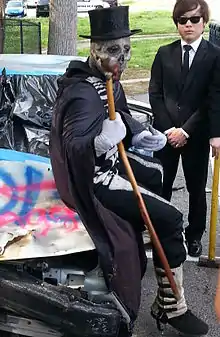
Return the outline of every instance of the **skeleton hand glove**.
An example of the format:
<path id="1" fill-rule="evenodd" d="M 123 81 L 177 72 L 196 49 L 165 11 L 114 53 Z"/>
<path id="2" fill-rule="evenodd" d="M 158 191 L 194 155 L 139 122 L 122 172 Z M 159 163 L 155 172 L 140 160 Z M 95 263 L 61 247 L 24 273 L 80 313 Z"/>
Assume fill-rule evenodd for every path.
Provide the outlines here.
<path id="1" fill-rule="evenodd" d="M 132 137 L 132 145 L 138 148 L 143 148 L 147 150 L 148 151 L 153 151 L 151 152 L 158 151 L 164 147 L 166 145 L 167 139 L 165 135 L 159 131 L 155 129 L 151 126 L 149 126 L 149 130 L 145 130 L 138 134 Z"/>
<path id="2" fill-rule="evenodd" d="M 116 112 L 116 119 L 114 120 L 105 119 L 103 123 L 102 129 L 101 133 L 97 136 L 95 137 L 94 141 L 94 145 L 97 157 L 98 157 L 107 152 L 119 143 L 125 137 L 126 133 L 126 128 L 121 118 L 120 114 Z"/>

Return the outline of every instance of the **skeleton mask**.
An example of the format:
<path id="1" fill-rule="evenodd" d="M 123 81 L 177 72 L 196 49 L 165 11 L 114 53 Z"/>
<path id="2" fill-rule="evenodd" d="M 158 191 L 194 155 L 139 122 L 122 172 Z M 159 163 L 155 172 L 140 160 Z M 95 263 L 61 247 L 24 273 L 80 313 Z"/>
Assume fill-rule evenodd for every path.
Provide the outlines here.
<path id="1" fill-rule="evenodd" d="M 127 38 L 121 38 L 116 40 L 102 41 L 92 42 L 91 45 L 91 55 L 93 59 L 93 62 L 95 62 L 95 65 L 102 73 L 103 71 L 100 60 L 107 60 L 112 61 L 118 65 L 119 77 L 125 69 L 128 61 L 129 61 L 131 56 L 130 53 L 130 37 L 125 37 Z"/>

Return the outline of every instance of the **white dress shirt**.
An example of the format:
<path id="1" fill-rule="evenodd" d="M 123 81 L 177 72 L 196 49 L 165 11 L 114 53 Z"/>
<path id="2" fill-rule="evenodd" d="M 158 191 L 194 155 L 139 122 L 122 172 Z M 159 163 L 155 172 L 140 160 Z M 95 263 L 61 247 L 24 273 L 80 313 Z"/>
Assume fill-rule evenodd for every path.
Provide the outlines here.
<path id="1" fill-rule="evenodd" d="M 185 51 L 183 47 L 186 45 L 190 45 L 192 48 L 189 52 L 189 68 L 191 67 L 194 57 L 200 44 L 202 40 L 202 36 L 200 36 L 197 40 L 190 44 L 188 44 L 183 40 L 181 39 L 182 58 L 182 62 L 183 62 L 184 56 Z"/>
<path id="2" fill-rule="evenodd" d="M 187 44 L 182 38 L 181 40 L 182 58 L 182 62 L 183 64 L 185 50 L 184 47 L 185 45 L 189 45 L 193 48 L 189 51 L 189 68 L 191 67 L 194 57 L 201 42 L 203 37 L 201 35 L 198 39 L 190 44 Z M 181 128 L 181 130 L 187 139 L 189 136 L 187 132 L 185 130 Z M 163 132 L 166 134 L 167 134 L 171 131 L 175 129 L 175 127 L 173 127 Z"/>

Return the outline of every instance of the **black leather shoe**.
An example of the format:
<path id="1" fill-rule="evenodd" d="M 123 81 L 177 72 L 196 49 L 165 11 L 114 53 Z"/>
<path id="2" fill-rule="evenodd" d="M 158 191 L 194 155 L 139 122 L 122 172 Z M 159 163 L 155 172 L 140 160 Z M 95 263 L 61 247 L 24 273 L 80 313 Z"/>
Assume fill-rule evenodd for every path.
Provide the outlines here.
<path id="1" fill-rule="evenodd" d="M 174 328 L 184 334 L 202 336 L 207 334 L 209 329 L 207 324 L 197 317 L 189 310 L 186 310 L 188 311 L 184 314 L 180 316 L 169 319 L 168 320 L 168 324 L 169 324 Z"/>
<path id="2" fill-rule="evenodd" d="M 187 242 L 188 250 L 188 254 L 192 257 L 199 257 L 202 253 L 202 245 L 200 240 L 194 240 L 190 242 L 189 241 Z"/>
<path id="3" fill-rule="evenodd" d="M 168 324 L 181 333 L 185 335 L 203 336 L 207 334 L 209 329 L 208 325 L 199 318 L 194 315 L 190 310 L 187 310 L 185 314 L 172 318 L 168 319 L 166 314 L 165 312 L 161 312 L 156 315 L 151 311 L 151 315 L 156 319 L 158 328 L 161 331 L 163 331 L 163 325 Z"/>

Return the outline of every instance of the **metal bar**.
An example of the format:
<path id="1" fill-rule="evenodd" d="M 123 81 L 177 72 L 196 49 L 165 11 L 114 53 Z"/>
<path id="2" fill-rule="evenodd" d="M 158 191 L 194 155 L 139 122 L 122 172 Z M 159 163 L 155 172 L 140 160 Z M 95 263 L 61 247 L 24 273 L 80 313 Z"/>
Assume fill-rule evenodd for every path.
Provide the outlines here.
<path id="1" fill-rule="evenodd" d="M 41 32 L 41 24 L 42 23 L 38 22 L 38 42 L 39 54 L 42 54 L 42 49 L 41 40 L 42 40 L 41 37 L 42 39 Z"/>
<path id="2" fill-rule="evenodd" d="M 23 23 L 20 19 L 20 53 L 23 54 L 24 52 L 24 44 L 23 41 L 24 43 L 23 38 Z"/>

